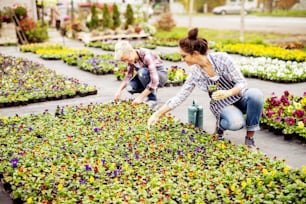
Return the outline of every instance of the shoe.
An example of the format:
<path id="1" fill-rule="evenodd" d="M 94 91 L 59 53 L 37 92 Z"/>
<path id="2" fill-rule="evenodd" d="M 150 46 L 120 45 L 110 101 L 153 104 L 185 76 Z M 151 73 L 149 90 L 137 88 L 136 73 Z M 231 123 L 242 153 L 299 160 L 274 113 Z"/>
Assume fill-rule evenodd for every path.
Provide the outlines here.
<path id="1" fill-rule="evenodd" d="M 245 138 L 245 145 L 252 149 L 253 150 L 257 149 L 256 148 L 255 141 L 253 137 L 251 138 L 247 136 Z"/>
<path id="2" fill-rule="evenodd" d="M 157 101 L 151 100 L 149 100 L 145 102 L 146 104 L 150 106 L 151 110 L 156 110 L 158 107 L 158 105 Z"/>
<path id="3" fill-rule="evenodd" d="M 225 137 L 222 135 L 218 135 L 217 133 L 217 139 L 220 140 L 225 140 Z"/>

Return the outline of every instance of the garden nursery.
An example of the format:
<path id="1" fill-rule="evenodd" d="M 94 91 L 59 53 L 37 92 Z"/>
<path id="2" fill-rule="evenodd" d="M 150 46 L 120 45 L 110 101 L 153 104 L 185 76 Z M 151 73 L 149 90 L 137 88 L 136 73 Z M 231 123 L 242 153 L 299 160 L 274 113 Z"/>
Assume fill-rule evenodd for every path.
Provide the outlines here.
<path id="1" fill-rule="evenodd" d="M 268 156 L 259 149 L 252 150 L 246 146 L 216 139 L 214 134 L 210 134 L 189 122 L 184 122 L 172 114 L 166 114 L 149 130 L 146 122 L 153 113 L 149 106 L 143 103 L 135 106 L 130 98 L 119 101 L 100 102 L 92 99 L 103 90 L 113 86 L 118 88 L 127 71 L 126 65 L 122 62 L 114 59 L 114 48 L 116 41 L 81 41 L 64 36 L 54 28 L 45 28 L 57 34 L 63 42 L 44 41 L 0 47 L 0 109 L 15 114 L 8 114 L 4 111 L 0 112 L 0 179 L 3 187 L 13 203 L 44 204 L 139 203 L 300 203 L 306 203 L 306 164 L 296 169 L 287 164 L 285 160 Z M 265 98 L 260 127 L 269 131 L 271 135 L 280 135 L 279 140 L 285 140 L 305 147 L 306 141 L 306 50 L 286 49 L 278 46 L 261 43 L 216 42 L 210 41 L 210 52 L 225 52 L 235 57 L 235 61 L 247 79 L 256 79 L 259 83 L 268 81 L 275 85 L 282 84 L 298 84 L 304 88 L 304 92 L 297 94 L 285 89 L 278 93 L 273 93 Z M 135 49 L 141 47 L 157 51 L 167 66 L 169 79 L 164 87 L 159 87 L 161 91 L 182 86 L 188 76 L 189 69 L 181 63 L 181 56 L 178 51 L 178 38 L 159 38 L 148 32 L 151 38 L 129 40 Z M 44 110 L 39 112 L 30 110 L 26 114 L 19 110 L 30 106 L 34 109 L 38 106 Z M 56 70 L 49 66 L 53 64 L 59 67 Z M 107 80 L 111 80 L 112 84 L 102 84 Z M 81 75 L 89 76 L 86 81 Z M 103 98 L 107 91 L 98 96 Z M 78 103 L 79 99 L 87 102 Z M 98 80 L 100 84 L 92 84 Z"/>

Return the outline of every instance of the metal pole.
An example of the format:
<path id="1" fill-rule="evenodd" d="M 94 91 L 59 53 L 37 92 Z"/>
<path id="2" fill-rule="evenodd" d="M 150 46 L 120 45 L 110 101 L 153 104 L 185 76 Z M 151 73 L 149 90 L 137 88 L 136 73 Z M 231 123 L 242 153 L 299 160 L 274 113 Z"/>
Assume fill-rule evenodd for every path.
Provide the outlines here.
<path id="1" fill-rule="evenodd" d="M 72 30 L 71 28 L 72 34 L 72 38 L 76 37 L 75 36 L 73 25 L 74 21 L 74 17 L 73 13 L 74 9 L 74 4 L 73 0 L 71 0 L 71 24 Z"/>
<path id="2" fill-rule="evenodd" d="M 42 24 L 44 27 L 44 1 L 42 0 L 41 7 L 42 5 Z"/>
<path id="3" fill-rule="evenodd" d="M 244 42 L 244 27 L 245 11 L 245 5 L 244 7 L 245 3 L 245 0 L 241 0 L 241 4 L 240 19 L 240 42 Z"/>
<path id="4" fill-rule="evenodd" d="M 188 26 L 189 24 L 189 29 L 193 28 L 192 27 L 192 14 L 194 2 L 194 0 L 189 0 L 189 22 Z"/>

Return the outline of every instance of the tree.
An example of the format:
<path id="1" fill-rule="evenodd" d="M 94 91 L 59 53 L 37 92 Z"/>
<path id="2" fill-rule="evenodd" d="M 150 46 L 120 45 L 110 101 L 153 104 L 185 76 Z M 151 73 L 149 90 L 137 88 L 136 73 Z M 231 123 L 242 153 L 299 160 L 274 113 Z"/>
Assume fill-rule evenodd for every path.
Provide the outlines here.
<path id="1" fill-rule="evenodd" d="M 273 9 L 273 0 L 265 0 L 264 3 L 264 5 L 265 11 L 271 13 Z"/>
<path id="2" fill-rule="evenodd" d="M 112 20 L 111 14 L 110 12 L 107 4 L 104 4 L 102 14 L 103 12 L 103 21 L 102 23 L 104 28 L 112 28 L 112 23 L 113 25 Z"/>
<path id="3" fill-rule="evenodd" d="M 134 12 L 132 7 L 131 4 L 128 4 L 126 10 L 126 19 L 125 28 L 128 28 L 129 25 L 133 25 L 134 23 Z"/>
<path id="4" fill-rule="evenodd" d="M 112 15 L 113 23 L 113 27 L 115 30 L 118 26 L 119 28 L 121 24 L 120 16 L 120 12 L 118 7 L 117 4 L 114 3 L 113 6 L 113 17 Z"/>
<path id="5" fill-rule="evenodd" d="M 90 30 L 96 29 L 99 25 L 99 21 L 97 13 L 96 6 L 94 3 L 91 7 L 91 19 L 89 23 L 86 25 L 88 26 Z"/>

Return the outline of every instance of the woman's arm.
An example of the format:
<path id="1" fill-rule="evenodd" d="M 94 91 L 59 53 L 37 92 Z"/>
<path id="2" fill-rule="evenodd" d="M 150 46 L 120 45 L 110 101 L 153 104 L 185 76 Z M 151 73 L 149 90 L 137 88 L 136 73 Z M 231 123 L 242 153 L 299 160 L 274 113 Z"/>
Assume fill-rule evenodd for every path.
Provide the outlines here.
<path id="1" fill-rule="evenodd" d="M 149 119 L 147 123 L 147 126 L 149 130 L 150 128 L 150 127 L 156 123 L 160 117 L 170 111 L 171 111 L 171 108 L 166 104 L 165 104 L 154 113 L 152 115 Z"/>

